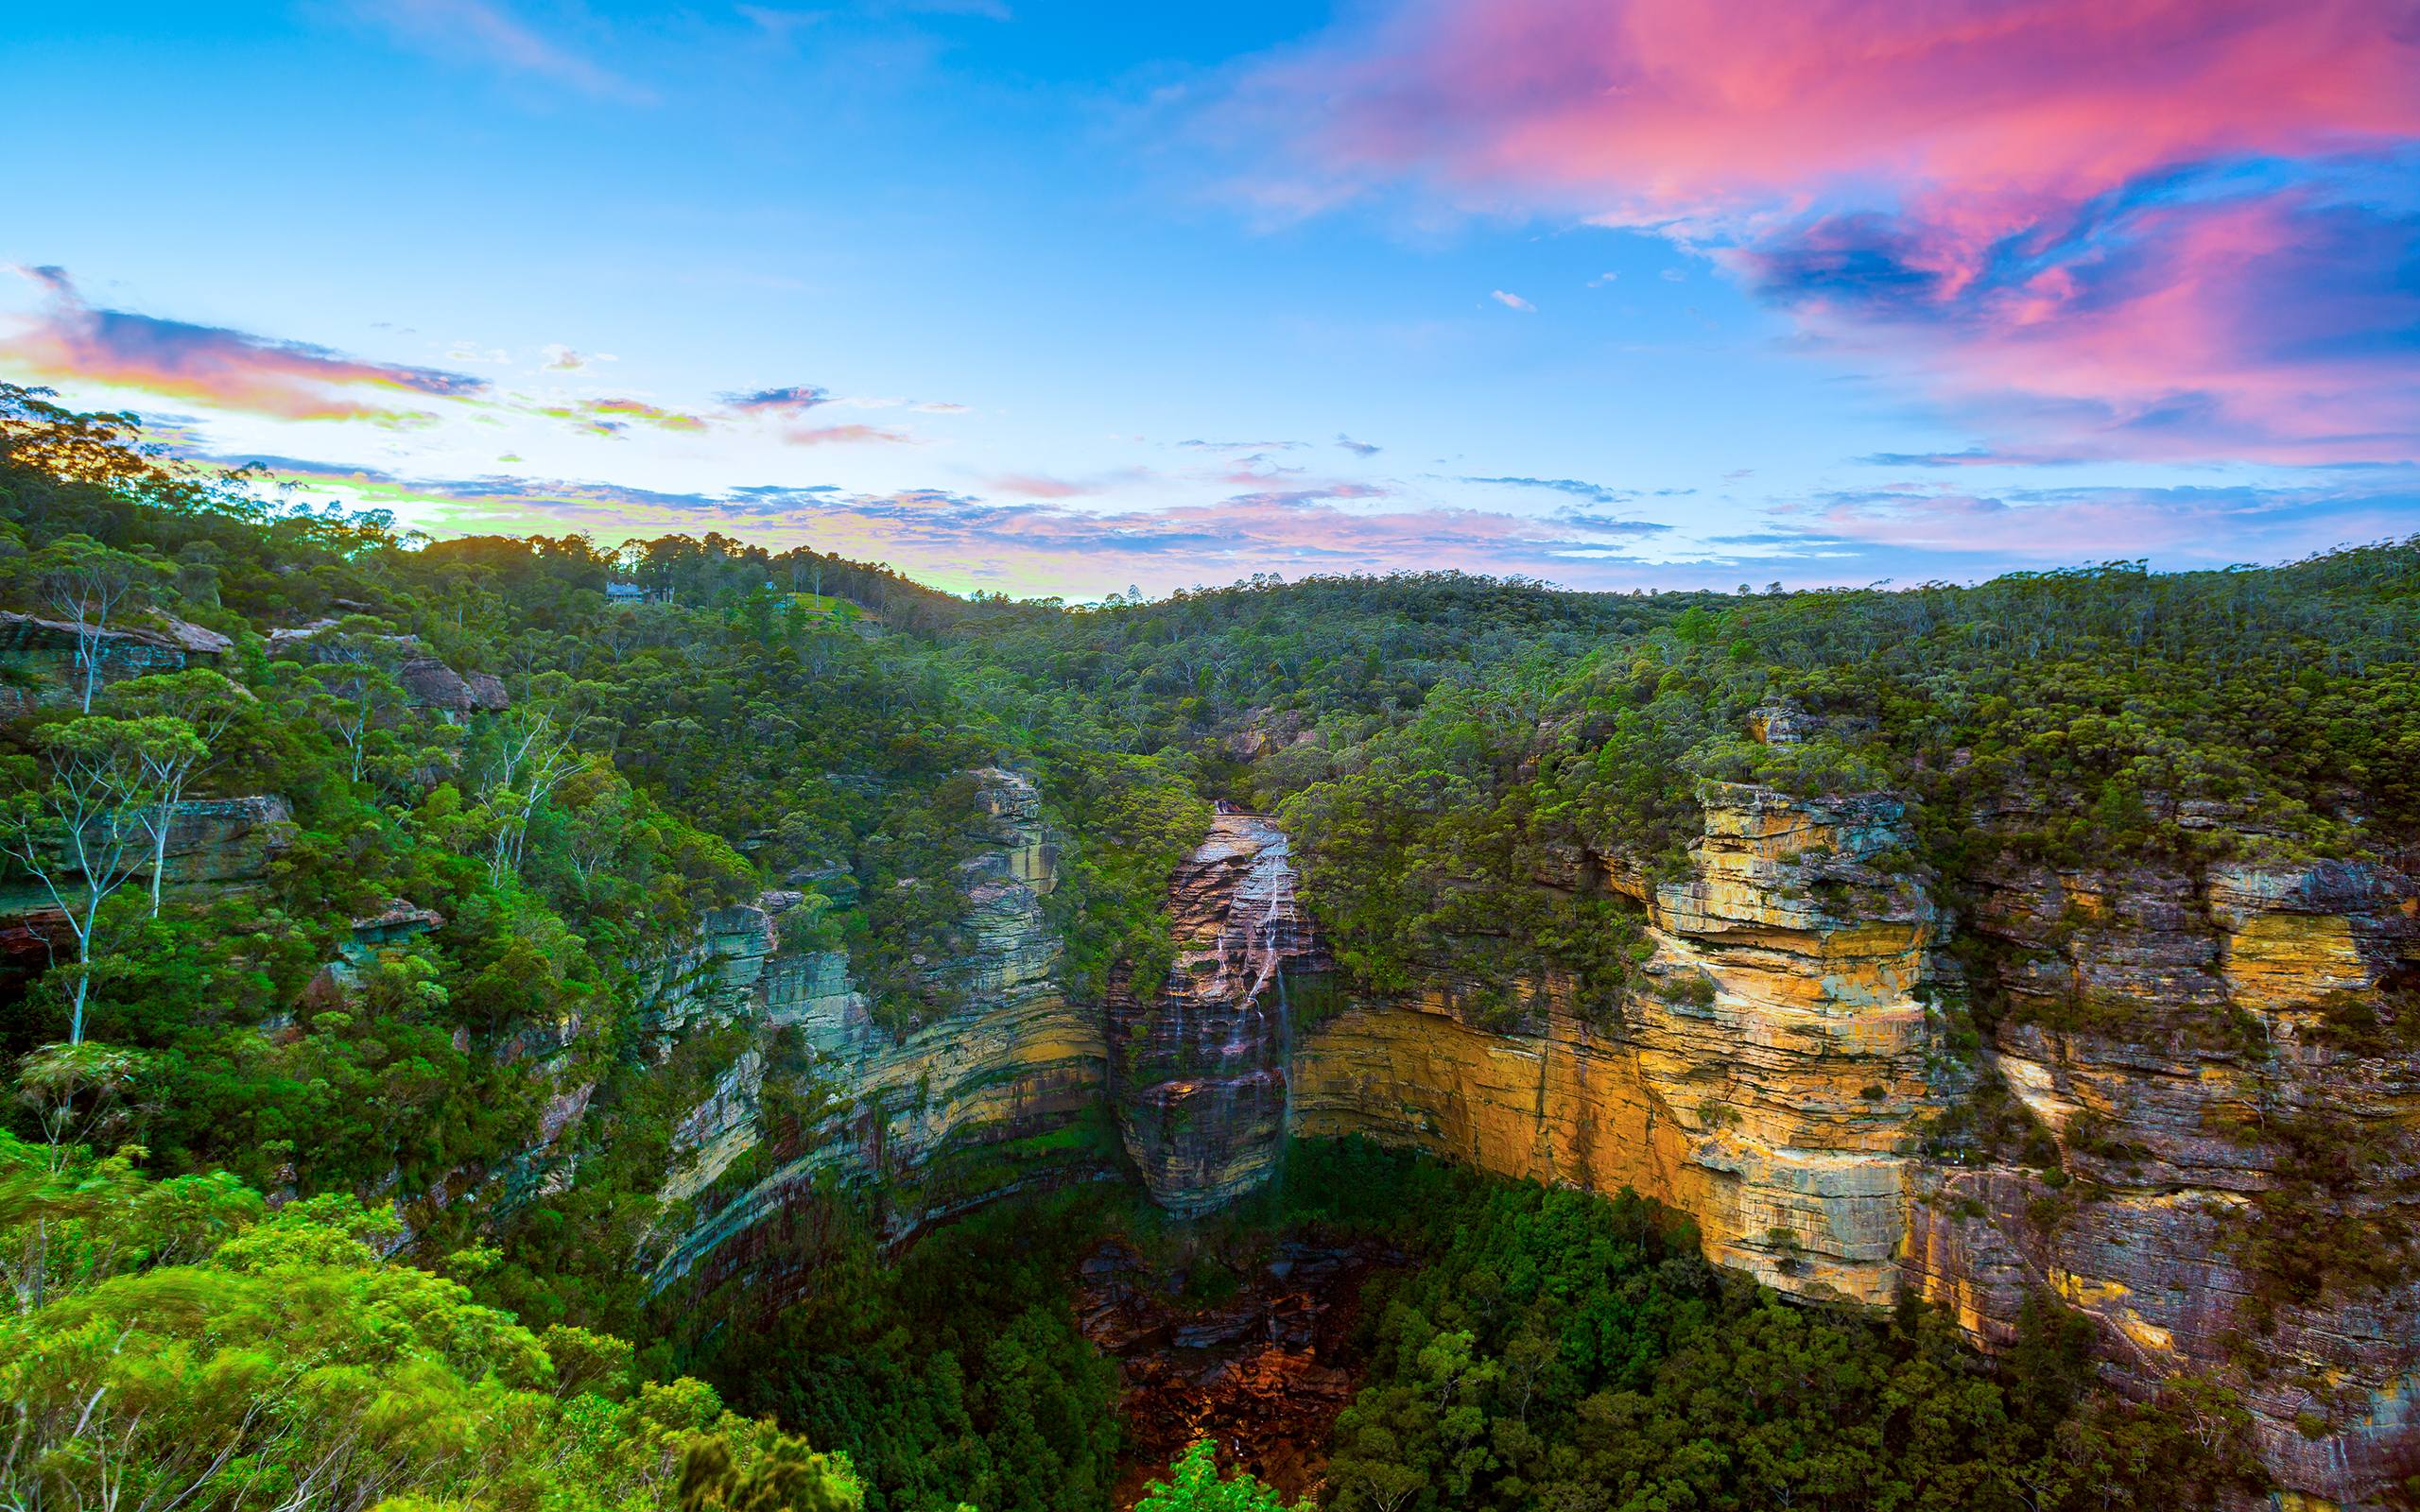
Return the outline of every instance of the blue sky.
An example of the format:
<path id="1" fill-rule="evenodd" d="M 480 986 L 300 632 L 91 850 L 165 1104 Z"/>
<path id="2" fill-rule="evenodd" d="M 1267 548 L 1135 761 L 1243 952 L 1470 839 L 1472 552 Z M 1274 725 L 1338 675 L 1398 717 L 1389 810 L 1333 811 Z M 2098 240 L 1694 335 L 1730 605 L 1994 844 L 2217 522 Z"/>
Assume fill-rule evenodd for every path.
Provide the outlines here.
<path id="1" fill-rule="evenodd" d="M 889 561 L 944 587 L 1084 596 L 1280 574 L 1453 566 L 1605 588 L 1959 578 L 2118 556 L 2180 566 L 2270 558 L 2420 528 L 2414 41 L 2377 6 L 2124 3 L 2088 90 L 2062 48 L 2076 0 L 1957 0 L 2039 24 L 1971 60 L 1936 36 L 1906 37 L 1921 74 L 1824 60 L 1821 37 L 1696 24 L 1665 0 L 1175 8 L 947 0 L 667 8 L 522 0 L 309 0 L 237 7 L 140 5 L 15 18 L 0 87 L 53 145 L 0 167 L 13 211 L 0 240 L 0 375 L 143 415 L 195 455 L 268 462 L 306 498 L 382 505 L 428 531 L 709 531 Z M 2276 57 L 2326 85 L 2269 79 L 2267 112 L 2223 106 Z M 1824 1 L 1871 28 L 1912 27 L 1902 9 Z"/>

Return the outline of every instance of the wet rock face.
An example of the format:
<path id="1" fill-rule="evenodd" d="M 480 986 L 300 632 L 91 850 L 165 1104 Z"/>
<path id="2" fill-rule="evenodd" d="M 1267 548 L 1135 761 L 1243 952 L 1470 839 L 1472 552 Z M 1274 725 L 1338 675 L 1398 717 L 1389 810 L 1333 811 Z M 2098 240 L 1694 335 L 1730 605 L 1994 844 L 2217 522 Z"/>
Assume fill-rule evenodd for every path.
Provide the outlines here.
<path id="1" fill-rule="evenodd" d="M 1246 1470 L 1276 1487 L 1288 1503 L 1321 1493 L 1334 1421 L 1358 1387 L 1362 1369 L 1351 1348 L 1360 1289 L 1375 1270 L 1404 1262 L 1379 1246 L 1288 1243 L 1245 1267 L 1233 1297 L 1210 1307 L 1186 1307 L 1178 1298 L 1184 1277 L 1159 1272 L 1122 1240 L 1104 1241 L 1081 1264 L 1077 1278 L 1079 1324 L 1087 1338 L 1118 1363 L 1123 1391 L 1118 1414 L 1129 1437 L 1112 1505 L 1129 1509 L 1176 1455 L 1206 1436 L 1216 1443 L 1222 1471 Z"/>
<path id="2" fill-rule="evenodd" d="M 1113 982 L 1107 1009 L 1112 1093 L 1123 1143 L 1155 1202 L 1180 1216 L 1209 1212 L 1265 1182 L 1276 1169 L 1288 1133 L 1292 1040 L 1287 975 L 1326 967 L 1300 902 L 1286 835 L 1258 815 L 1220 814 L 1209 835 L 1173 878 L 1167 906 L 1178 953 L 1164 986 L 1155 992 L 1124 977 Z"/>

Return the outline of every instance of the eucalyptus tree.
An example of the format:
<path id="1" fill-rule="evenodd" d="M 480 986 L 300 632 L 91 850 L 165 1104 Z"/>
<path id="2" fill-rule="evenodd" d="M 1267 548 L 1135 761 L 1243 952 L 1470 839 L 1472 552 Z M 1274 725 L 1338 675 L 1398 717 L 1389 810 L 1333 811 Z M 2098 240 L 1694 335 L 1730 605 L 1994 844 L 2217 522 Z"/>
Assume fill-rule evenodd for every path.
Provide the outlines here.
<path id="1" fill-rule="evenodd" d="M 208 748 L 185 721 L 161 714 L 127 719 L 89 715 L 39 730 L 33 737 L 48 778 L 13 795 L 0 815 L 0 850 L 38 881 L 63 917 L 77 943 L 77 974 L 69 1020 L 69 1043 L 82 1042 L 96 936 L 106 901 L 143 868 L 146 857 L 135 842 L 145 831 L 142 810 L 156 799 L 160 770 L 204 758 Z"/>

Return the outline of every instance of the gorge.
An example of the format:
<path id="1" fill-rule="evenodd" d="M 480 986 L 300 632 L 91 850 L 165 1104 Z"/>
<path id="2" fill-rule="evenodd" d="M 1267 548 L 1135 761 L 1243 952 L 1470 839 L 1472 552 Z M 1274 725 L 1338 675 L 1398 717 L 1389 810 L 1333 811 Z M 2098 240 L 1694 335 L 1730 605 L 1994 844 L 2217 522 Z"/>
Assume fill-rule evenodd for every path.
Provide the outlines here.
<path id="1" fill-rule="evenodd" d="M 277 1455 L 246 1399 L 176 1371 L 254 1369 L 230 1328 L 342 1332 L 331 1424 L 417 1381 L 469 1402 L 442 1440 L 382 1439 L 363 1476 L 552 1475 L 514 1424 L 590 1435 L 578 1474 L 666 1506 L 685 1464 L 817 1465 L 872 1512 L 1080 1512 L 1130 1502 L 1200 1435 L 1223 1465 L 1346 1512 L 1579 1505 L 2099 1507 L 2120 1490 L 2195 1505 L 2396 1508 L 2420 1492 L 2413 1088 L 2420 1070 L 2419 554 L 2407 542 L 2260 572 L 2162 576 L 2126 566 L 1896 593 L 1599 595 L 1453 575 L 1255 584 L 1100 609 L 942 596 L 869 564 L 676 538 L 610 556 L 580 541 L 404 543 L 380 524 L 62 483 L 3 589 L 94 559 L 145 586 L 116 624 L 84 635 L 17 589 L 0 663 L 10 799 L 0 1021 L 15 1068 L 0 1233 L 21 1305 L 0 1353 L 60 1485 L 81 1485 L 79 1401 L 164 1369 L 166 1411 L 124 1426 L 164 1466 L 196 1443 Z M 108 1350 L 77 1355 L 101 1314 L 142 1321 Z M 341 1328 L 270 1300 L 344 1297 Z M 398 1307 L 446 1332 L 394 1333 Z"/>
<path id="2" fill-rule="evenodd" d="M 1908 837 L 1903 806 L 1880 795 L 1807 800 L 1737 782 L 1703 786 L 1704 829 L 1685 879 L 1652 883 L 1613 858 L 1586 856 L 1539 886 L 1600 886 L 1637 902 L 1653 944 L 1639 990 L 1610 1022 L 1584 1015 L 1550 968 L 1512 985 L 1513 1013 L 1480 1014 L 1454 988 L 1389 998 L 1344 991 L 1305 913 L 1284 832 L 1266 816 L 1223 812 L 1172 880 L 1167 906 L 1178 954 L 1158 992 L 1116 982 L 1102 1011 L 1087 1016 L 1045 988 L 1055 949 L 1040 919 L 1053 851 L 1029 782 L 998 769 L 981 773 L 990 847 L 975 864 L 978 989 L 967 1009 L 894 1043 L 871 1030 L 840 959 L 780 954 L 771 913 L 739 908 L 709 936 L 711 984 L 677 1020 L 803 1029 L 823 1075 L 856 1091 L 814 1151 L 735 1193 L 715 1187 L 758 1127 L 766 1061 L 744 1051 L 675 1139 L 689 1160 L 666 1191 L 709 1212 L 670 1246 L 667 1275 L 734 1247 L 817 1170 L 873 1174 L 918 1196 L 893 1217 L 906 1232 L 997 1194 L 1107 1174 L 1110 1152 L 1063 1136 L 1103 1111 L 1151 1199 L 1180 1217 L 1214 1211 L 1281 1176 L 1285 1140 L 1362 1134 L 1504 1176 L 1654 1196 L 1695 1220 L 1710 1258 L 1790 1295 L 1886 1306 L 1902 1288 L 1950 1308 L 1968 1337 L 1986 1350 L 2013 1343 L 2026 1297 L 2048 1289 L 2095 1319 L 2104 1370 L 2146 1393 L 2177 1374 L 2221 1374 L 2244 1383 L 2265 1464 L 2297 1492 L 2347 1505 L 2411 1472 L 2417 1443 L 2405 1406 L 2420 1354 L 2411 1282 L 2359 1306 L 2288 1305 L 2256 1324 L 2259 1285 L 2233 1241 L 2276 1179 L 2272 1152 L 2219 1130 L 2230 1107 L 2359 1120 L 2357 1138 L 2389 1145 L 2407 1138 L 2407 1060 L 2342 1053 L 2325 1035 L 2326 1004 L 2407 981 L 2420 954 L 2420 893 L 2403 874 L 2378 868 L 2221 868 L 2203 879 L 2050 870 L 2005 878 L 1970 920 L 1934 899 L 1923 879 L 1875 865 Z M 1979 988 L 1955 935 L 1969 929 L 1997 950 L 1996 989 L 2063 1003 L 2084 992 L 2135 1005 L 2125 1026 L 2057 1029 L 2010 1017 L 1962 1057 L 1934 1003 Z M 1987 1081 L 2001 1084 L 2057 1141 L 2057 1164 L 1976 1158 L 1935 1138 L 1943 1118 Z M 2257 1023 L 2261 1045 L 2201 1043 L 2177 1021 L 2226 1012 Z M 2238 1350 L 2257 1328 L 2270 1361 L 2246 1373 Z M 2394 1187 L 2358 1198 L 2388 1207 L 2409 1199 Z M 1301 997 L 1322 1005 L 1312 1022 L 1288 1018 Z"/>

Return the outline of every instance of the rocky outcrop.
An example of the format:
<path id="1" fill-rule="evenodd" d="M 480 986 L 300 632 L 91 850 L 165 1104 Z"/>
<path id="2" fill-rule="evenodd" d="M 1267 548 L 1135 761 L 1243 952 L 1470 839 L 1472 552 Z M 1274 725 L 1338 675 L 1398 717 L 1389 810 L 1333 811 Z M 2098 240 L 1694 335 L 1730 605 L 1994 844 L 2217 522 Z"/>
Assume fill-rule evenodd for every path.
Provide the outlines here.
<path id="1" fill-rule="evenodd" d="M 1570 854 L 1545 885 L 1600 888 L 1631 899 L 1649 947 L 1634 990 L 1610 1006 L 1548 971 L 1391 998 L 1342 994 L 1300 902 L 1284 834 L 1260 816 L 1223 813 L 1169 889 L 1175 961 L 1156 988 L 1115 976 L 1107 1008 L 1069 1005 L 1056 981 L 1061 947 L 1046 915 L 1056 862 L 1031 783 L 997 770 L 978 774 L 986 817 L 962 881 L 973 949 L 952 963 L 954 1008 L 903 1031 L 879 1023 L 841 954 L 807 944 L 822 881 L 716 912 L 658 981 L 649 1022 L 664 1077 L 684 1090 L 671 1127 L 666 1219 L 649 1243 L 659 1284 L 746 1278 L 773 1300 L 786 1294 L 776 1241 L 828 1180 L 869 1183 L 896 1236 L 1008 1191 L 1114 1173 L 1127 1164 L 1171 1212 L 1203 1213 L 1279 1174 L 1286 1135 L 1369 1134 L 1511 1176 L 1654 1195 L 1697 1220 L 1709 1257 L 1794 1294 L 1887 1303 L 1903 1285 L 1945 1304 L 1987 1349 L 2013 1341 L 2026 1298 L 2047 1289 L 2100 1323 L 2107 1380 L 2141 1395 L 2182 1374 L 2214 1375 L 2242 1393 L 2272 1473 L 2312 1504 L 2363 1505 L 2420 1466 L 2420 1298 L 2390 1252 L 2415 1197 L 2411 1126 L 2420 1105 L 2420 899 L 2406 873 L 2382 866 L 2238 863 L 2176 872 L 2000 866 L 1954 895 L 1909 865 L 1910 818 L 1888 795 L 1799 798 L 1752 784 L 1705 783 L 1703 832 L 1681 876 L 1651 878 L 1616 859 Z M 2377 1237 L 2378 1253 L 2301 1256 L 2313 1275 L 2277 1276 L 2286 1201 L 2321 1203 L 2319 1232 Z M 1945 1115 L 1999 1087 L 2041 1126 L 2025 1150 L 1945 1133 Z M 2379 1155 L 2376 1180 L 2330 1186 L 2308 1171 L 2322 1136 Z M 543 1120 L 553 1149 L 567 1150 L 592 1087 L 566 1075 Z M 1951 1034 L 1962 1002 L 1986 1029 L 1979 1045 Z"/>
<path id="2" fill-rule="evenodd" d="M 1326 967 L 1300 902 L 1286 835 L 1258 815 L 1219 814 L 1203 842 L 1175 872 L 1167 907 L 1177 953 L 1165 983 L 1155 988 L 1121 972 L 1109 992 L 1108 1029 L 1113 1095 L 1122 1142 L 1152 1197 L 1171 1212 L 1188 1216 L 1214 1210 L 1267 1180 L 1282 1158 L 1289 1128 L 1289 1069 L 1293 1046 L 1287 977 Z"/>
<path id="3" fill-rule="evenodd" d="M 268 794 L 188 800 L 177 806 L 167 833 L 164 882 L 170 885 L 204 884 L 230 885 L 256 882 L 267 876 L 271 864 L 291 843 L 294 832 L 291 811 L 282 796 Z"/>
<path id="4" fill-rule="evenodd" d="M 1088 1130 L 1100 1109 L 1105 1049 L 1100 1014 L 1068 1005 L 1056 980 L 1063 945 L 1044 916 L 1044 901 L 1056 885 L 1056 857 L 1032 783 L 1019 775 L 993 768 L 977 774 L 985 821 L 961 878 L 974 948 L 964 959 L 933 967 L 952 974 L 954 1010 L 900 1035 L 877 1022 L 838 951 L 786 949 L 781 919 L 801 899 L 795 892 L 710 915 L 700 946 L 668 972 L 653 1016 L 662 1054 L 716 1030 L 735 1032 L 740 1048 L 719 1066 L 703 1096 L 676 1125 L 666 1198 L 689 1216 L 656 1246 L 659 1283 L 704 1266 L 717 1276 L 750 1263 L 749 1237 L 827 1177 L 848 1181 L 878 1177 L 892 1231 L 904 1234 L 975 1204 L 1033 1184 L 1107 1174 L 1111 1155 Z"/>
<path id="5" fill-rule="evenodd" d="M 1113 1238 L 1102 1243 L 1080 1264 L 1076 1310 L 1083 1335 L 1118 1364 L 1122 1388 L 1118 1416 L 1127 1432 L 1111 1506 L 1131 1509 L 1174 1457 L 1206 1437 L 1216 1444 L 1222 1472 L 1247 1471 L 1292 1500 L 1315 1499 L 1323 1487 L 1334 1422 L 1360 1384 L 1362 1372 L 1352 1346 L 1362 1287 L 1378 1272 L 1405 1260 L 1378 1245 L 1282 1244 L 1271 1254 L 1225 1263 L 1238 1273 L 1233 1297 L 1204 1307 L 1180 1302 L 1192 1265 L 1221 1266 L 1219 1257 L 1196 1255 L 1172 1266 L 1155 1266 L 1127 1243 Z"/>
<path id="6" fill-rule="evenodd" d="M 1709 1257 L 1791 1290 L 1886 1302 L 1896 1285 L 1907 1141 L 1927 1102 L 1927 1012 L 1915 997 L 1938 919 L 1921 889 L 1872 865 L 1899 839 L 1897 804 L 1880 798 L 1799 802 L 1762 788 L 1710 783 L 1703 794 L 1707 826 L 1687 878 L 1654 885 L 1621 865 L 1607 865 L 1607 882 L 1641 902 L 1654 953 L 1645 969 L 1651 984 L 1614 1019 L 1593 1022 L 1575 1010 L 1569 984 L 1548 973 L 1521 987 L 1530 1010 L 1509 1032 L 1478 1027 L 1451 992 L 1353 1005 L 1307 1036 L 1297 1061 L 1299 1125 L 1305 1134 L 1371 1133 L 1502 1173 L 1612 1192 L 1627 1186 L 1672 1204 L 1698 1219 Z"/>
<path id="7" fill-rule="evenodd" d="M 510 696 L 499 679 L 484 672 L 461 676 L 434 656 L 415 655 L 404 660 L 394 674 L 410 706 L 459 716 L 475 712 L 500 712 L 510 707 Z"/>
<path id="8" fill-rule="evenodd" d="M 2270 1471 L 2309 1505 L 2364 1505 L 2420 1469 L 2420 1291 L 2411 1252 L 2420 1227 L 2420 886 L 2387 866 L 2239 862 L 2187 872 L 1999 867 L 1953 907 L 1905 866 L 1907 817 L 1888 797 L 1795 799 L 1757 786 L 1705 784 L 1703 832 L 1685 878 L 1654 884 L 1610 861 L 1602 880 L 1639 902 L 1653 948 L 1644 989 L 1614 1015 L 1580 1013 L 1570 985 L 1545 971 L 1515 986 L 1509 1027 L 1471 1009 L 1503 983 L 1452 985 L 1411 998 L 1355 1002 L 1307 1033 L 1290 1069 L 1301 1133 L 1365 1133 L 1507 1174 L 1603 1190 L 1631 1185 L 1694 1216 L 1711 1258 L 1792 1292 L 1886 1302 L 1902 1284 L 1947 1306 L 1986 1349 L 2012 1343 L 2026 1298 L 2048 1291 L 2097 1319 L 2109 1379 L 2143 1396 L 2180 1374 L 2215 1376 L 2243 1396 Z M 1979 1085 L 2003 1087 L 2043 1126 L 2048 1155 L 1945 1142 L 1932 1131 Z M 1989 1032 L 1963 1056 L 1928 1005 L 1970 994 Z"/>
<path id="9" fill-rule="evenodd" d="M 0 610 L 0 668 L 13 675 L 0 685 L 0 719 L 18 719 L 37 708 L 81 702 L 85 630 L 76 623 Z M 233 646 L 233 641 L 220 633 L 164 614 L 153 614 L 147 623 L 111 627 L 92 634 L 92 651 L 98 681 L 104 684 L 131 678 L 181 670 L 188 666 L 214 666 Z"/>
<path id="10" fill-rule="evenodd" d="M 2360 1504 L 2420 1469 L 2420 1430 L 2411 1400 L 2420 1382 L 2420 1293 L 2408 1249 L 2415 1214 L 2413 1126 L 2420 1116 L 2419 887 L 2396 869 L 2373 865 L 2245 863 L 2190 872 L 2004 867 L 1985 874 L 1966 924 L 1982 949 L 1976 995 L 1994 1009 L 1982 1058 L 2058 1142 L 2060 1169 L 1923 1170 L 1911 1176 L 1906 1276 L 1922 1294 L 1948 1304 L 1986 1344 L 2010 1338 L 2026 1294 L 2047 1287 L 2100 1321 L 2112 1373 L 2137 1391 L 2181 1372 L 2214 1374 L 2245 1394 L 2264 1460 L 2285 1486 L 2333 1504 Z"/>
<path id="11" fill-rule="evenodd" d="M 272 630 L 266 638 L 268 657 L 320 664 L 341 657 L 372 662 L 391 673 L 406 705 L 456 722 L 475 713 L 497 713 L 510 707 L 510 696 L 500 679 L 489 673 L 460 674 L 426 649 L 418 636 L 345 630 L 341 620 L 321 619 L 303 626 Z"/>
<path id="12" fill-rule="evenodd" d="M 264 794 L 184 800 L 173 809 L 164 851 L 163 882 L 166 887 L 221 887 L 258 883 L 292 840 L 294 832 L 290 808 L 280 795 Z M 0 886 L 0 919 L 55 909 L 51 898 L 40 883 L 21 875 Z M 129 885 L 148 886 L 151 854 L 138 837 L 125 858 L 136 870 Z"/>

